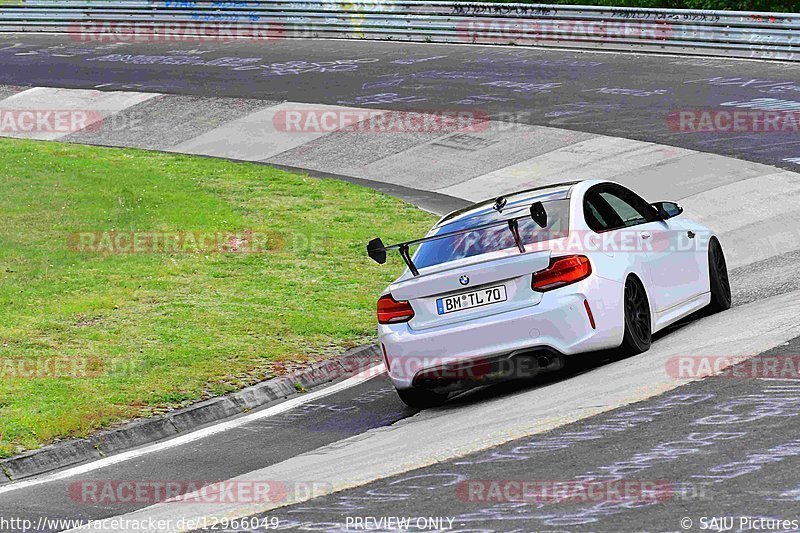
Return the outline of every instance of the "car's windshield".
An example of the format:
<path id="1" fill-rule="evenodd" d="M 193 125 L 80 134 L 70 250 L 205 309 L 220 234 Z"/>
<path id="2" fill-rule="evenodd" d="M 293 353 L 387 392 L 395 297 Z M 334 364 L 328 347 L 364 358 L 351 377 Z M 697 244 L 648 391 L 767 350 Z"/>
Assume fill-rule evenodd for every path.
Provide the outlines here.
<path id="1" fill-rule="evenodd" d="M 519 231 L 522 242 L 528 244 L 546 241 L 554 238 L 568 236 L 569 200 L 561 194 L 562 198 L 553 200 L 539 199 L 531 199 L 515 204 L 510 204 L 500 213 L 490 208 L 443 225 L 436 229 L 435 234 L 448 233 L 514 217 L 523 216 L 528 212 L 531 202 L 541 200 L 547 214 L 547 223 L 544 229 L 528 217 L 518 220 Z M 416 268 L 423 268 L 464 258 L 516 247 L 513 235 L 507 225 L 500 225 L 490 228 L 469 232 L 424 243 L 419 246 L 413 258 Z"/>

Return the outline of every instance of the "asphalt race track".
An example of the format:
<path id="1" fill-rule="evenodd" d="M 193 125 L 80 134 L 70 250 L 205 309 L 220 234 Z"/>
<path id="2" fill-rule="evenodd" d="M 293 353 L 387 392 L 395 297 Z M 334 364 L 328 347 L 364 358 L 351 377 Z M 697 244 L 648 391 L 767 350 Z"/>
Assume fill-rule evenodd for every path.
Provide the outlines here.
<path id="1" fill-rule="evenodd" d="M 584 53 L 500 47 L 340 41 L 286 41 L 227 43 L 98 43 L 74 41 L 64 37 L 10 36 L 0 39 L 0 83 L 8 84 L 255 98 L 394 109 L 478 109 L 503 120 L 556 127 L 667 144 L 767 163 L 793 170 L 800 164 L 800 147 L 795 133 L 741 135 L 699 134 L 673 131 L 666 120 L 671 111 L 712 109 L 726 103 L 730 109 L 759 98 L 770 110 L 795 109 L 800 101 L 799 64 L 640 55 Z"/>
<path id="2" fill-rule="evenodd" d="M 741 267 L 734 310 L 711 318 L 694 317 L 658 336 L 650 353 L 621 361 L 606 353 L 572 360 L 563 372 L 520 382 L 483 388 L 457 396 L 442 408 L 419 413 L 402 405 L 385 376 L 378 376 L 287 412 L 208 437 L 106 466 L 19 485 L 0 485 L 0 517 L 94 519 L 121 516 L 205 516 L 217 511 L 213 506 L 137 503 L 98 505 L 78 501 L 70 488 L 82 481 L 176 479 L 212 482 L 235 478 L 323 481 L 332 493 L 273 509 L 224 508 L 233 515 L 280 519 L 280 529 L 304 531 L 364 530 L 356 518 L 373 519 L 371 530 L 396 530 L 376 521 L 383 517 L 414 517 L 409 530 L 498 531 L 663 531 L 702 530 L 702 517 L 736 517 L 740 517 L 800 519 L 800 444 L 797 421 L 800 410 L 800 382 L 773 378 L 682 380 L 664 376 L 664 365 L 677 354 L 722 355 L 730 353 L 795 356 L 800 348 L 800 287 L 784 273 L 762 279 L 761 271 L 793 269 L 798 253 L 791 247 L 773 263 L 771 258 Z M 53 36 L 8 35 L 0 38 L 0 84 L 21 87 L 56 87 L 285 101 L 397 110 L 477 109 L 494 119 L 657 143 L 727 156 L 796 171 L 800 166 L 799 133 L 703 133 L 680 131 L 668 120 L 671 112 L 713 109 L 800 110 L 800 65 L 734 60 L 494 47 L 341 41 L 295 41 L 211 43 L 98 43 Z M 635 480 L 657 484 L 662 491 L 636 499 L 514 501 L 492 489 L 509 481 L 572 482 Z M 443 527 L 421 527 L 416 517 L 444 518 Z M 50 526 L 40 530 L 57 531 L 68 527 Z M 725 206 L 735 216 L 737 204 Z"/>
<path id="3" fill-rule="evenodd" d="M 354 525 L 357 517 L 449 517 L 462 528 L 472 531 L 674 531 L 682 529 L 680 518 L 689 517 L 699 529 L 701 518 L 732 516 L 796 519 L 799 484 L 797 474 L 800 440 L 792 421 L 800 405 L 800 387 L 795 383 L 754 380 L 707 380 L 685 386 L 664 395 L 525 439 L 345 491 L 260 515 L 261 519 L 277 518 L 297 529 L 322 530 L 338 523 Z M 563 497 L 542 494 L 539 500 L 521 501 L 506 497 L 503 482 L 521 480 L 608 483 L 610 489 L 616 479 L 646 480 L 662 488 L 632 501 L 597 498 L 593 500 L 578 492 Z M 745 530 L 737 520 L 733 530 Z M 789 531 L 796 528 L 784 527 L 775 529 Z"/>
<path id="4" fill-rule="evenodd" d="M 388 380 L 383 376 L 280 415 L 249 423 L 229 431 L 199 441 L 136 460 L 128 461 L 80 477 L 81 481 L 110 479 L 121 480 L 160 479 L 201 479 L 208 483 L 247 473 L 256 465 L 260 466 L 277 463 L 300 453 L 307 452 L 376 427 L 388 425 L 412 414 L 396 395 Z M 79 502 L 71 497 L 70 487 L 76 478 L 69 478 L 0 495 L 0 515 L 24 517 L 35 521 L 40 516 L 71 518 L 95 518 L 112 516 L 146 506 L 146 503 L 107 505 Z"/>

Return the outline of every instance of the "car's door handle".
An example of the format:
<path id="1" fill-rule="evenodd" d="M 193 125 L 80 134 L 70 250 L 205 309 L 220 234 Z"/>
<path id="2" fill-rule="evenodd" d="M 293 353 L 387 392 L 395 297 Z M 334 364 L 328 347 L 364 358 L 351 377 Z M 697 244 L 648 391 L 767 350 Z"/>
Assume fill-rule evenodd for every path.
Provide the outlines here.
<path id="1" fill-rule="evenodd" d="M 642 233 L 641 236 L 642 239 L 649 239 L 651 236 L 651 234 L 649 233 Z"/>
<path id="2" fill-rule="evenodd" d="M 694 239 L 696 235 L 693 231 L 687 231 L 687 235 L 690 239 Z"/>

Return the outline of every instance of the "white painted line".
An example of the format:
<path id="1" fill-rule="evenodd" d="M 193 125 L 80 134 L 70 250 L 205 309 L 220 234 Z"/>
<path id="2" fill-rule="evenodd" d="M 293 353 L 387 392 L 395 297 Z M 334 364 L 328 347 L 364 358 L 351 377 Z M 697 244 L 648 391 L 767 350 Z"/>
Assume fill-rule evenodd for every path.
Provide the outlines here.
<path id="1" fill-rule="evenodd" d="M 162 442 L 149 445 L 61 471 L 36 478 L 21 481 L 0 487 L 1 494 L 66 478 L 96 470 L 156 452 L 186 444 L 192 442 L 245 425 L 251 422 L 280 414 L 315 400 L 355 386 L 367 381 L 385 372 L 385 365 L 381 363 L 343 381 L 323 389 L 296 397 L 274 406 L 239 418 L 208 427 Z"/>

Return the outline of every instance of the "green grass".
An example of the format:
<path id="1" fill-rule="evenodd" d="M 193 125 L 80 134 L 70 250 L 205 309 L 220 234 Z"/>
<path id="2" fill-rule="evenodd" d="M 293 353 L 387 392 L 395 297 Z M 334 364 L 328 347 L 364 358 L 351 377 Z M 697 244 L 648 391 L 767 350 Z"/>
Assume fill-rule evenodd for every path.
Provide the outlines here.
<path id="1" fill-rule="evenodd" d="M 258 165 L 184 156 L 29 141 L 0 140 L 0 373 L 0 458 L 65 437 L 82 436 L 120 421 L 153 414 L 237 389 L 280 373 L 284 365 L 328 357 L 374 337 L 376 294 L 400 271 L 401 261 L 395 257 L 382 267 L 365 257 L 365 242 L 378 234 L 391 241 L 424 233 L 436 217 L 374 191 L 334 180 L 318 180 Z M 278 235 L 283 247 L 266 253 L 92 253 L 69 248 L 70 233 L 92 231 L 232 231 L 249 229 Z M 96 372 L 76 377 L 59 375 L 31 379 L 11 372 L 18 361 L 87 361 Z"/>

